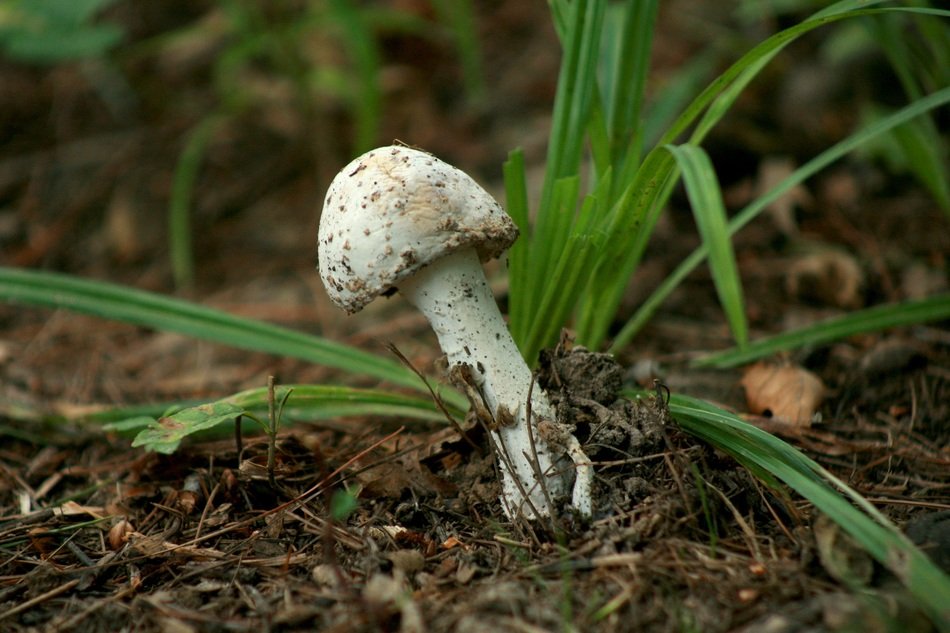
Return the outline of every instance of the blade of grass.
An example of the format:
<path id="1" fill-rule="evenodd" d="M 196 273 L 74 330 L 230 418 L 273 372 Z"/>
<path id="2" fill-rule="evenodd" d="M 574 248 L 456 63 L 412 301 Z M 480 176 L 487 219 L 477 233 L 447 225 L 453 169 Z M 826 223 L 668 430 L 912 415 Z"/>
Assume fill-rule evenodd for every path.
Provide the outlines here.
<path id="1" fill-rule="evenodd" d="M 614 319 L 629 280 L 633 275 L 641 259 L 651 234 L 663 210 L 663 205 L 676 183 L 678 175 L 675 162 L 670 153 L 662 148 L 656 148 L 647 154 L 633 181 L 623 192 L 611 209 L 605 222 L 608 226 L 603 232 L 606 237 L 604 248 L 600 251 L 590 283 L 581 299 L 576 324 L 577 342 L 591 349 L 598 349 L 606 338 L 609 326 Z M 625 248 L 618 248 L 618 242 L 624 242 Z"/>
<path id="2" fill-rule="evenodd" d="M 517 300 L 529 293 L 528 263 L 533 256 L 532 247 L 535 243 L 529 218 L 530 210 L 527 190 L 524 155 L 520 148 L 510 152 L 508 159 L 503 166 L 503 171 L 506 196 L 507 211 L 519 230 L 520 236 L 508 251 L 509 305 L 509 315 L 516 312 L 523 303 Z M 512 318 L 509 323 L 509 328 L 515 341 L 523 340 L 524 336 L 516 328 L 527 327 L 529 320 L 522 318 Z"/>
<path id="3" fill-rule="evenodd" d="M 610 78 L 606 85 L 606 95 L 612 169 L 617 174 L 631 173 L 639 163 L 643 140 L 643 109 L 644 95 L 651 58 L 650 54 L 658 8 L 657 0 L 643 0 L 635 2 L 629 2 L 624 5 L 625 11 L 618 21 L 620 26 L 619 38 L 614 47 L 613 64 L 609 70 Z"/>
<path id="4" fill-rule="evenodd" d="M 559 205 L 557 209 L 552 207 L 558 183 L 565 178 L 576 178 L 579 172 L 593 95 L 596 90 L 596 77 L 600 37 L 606 5 L 603 0 L 577 0 L 570 3 L 552 1 L 552 9 L 564 49 L 559 73 L 546 161 L 546 168 L 537 217 L 532 236 L 531 257 L 527 259 L 518 256 L 517 250 L 510 258 L 511 268 L 524 267 L 526 273 L 516 272 L 529 282 L 522 288 L 521 294 L 512 296 L 509 314 L 513 335 L 520 347 L 529 328 L 543 291 L 543 280 L 560 254 L 549 246 L 564 224 L 558 217 L 558 213 L 568 212 L 573 217 L 577 198 L 569 206 Z"/>
<path id="5" fill-rule="evenodd" d="M 950 43 L 950 27 L 946 20 L 936 20 L 925 14 L 919 14 L 914 16 L 916 26 L 920 31 L 922 36 L 920 40 L 927 48 L 925 53 L 930 63 L 927 69 L 931 73 L 924 85 L 931 91 L 942 86 L 950 85 Z"/>
<path id="6" fill-rule="evenodd" d="M 950 631 L 950 579 L 918 548 L 866 500 L 815 462 L 790 445 L 729 413 L 702 401 L 684 396 L 672 396 L 670 403 L 670 412 L 679 425 L 687 432 L 730 454 L 750 470 L 770 473 L 808 500 L 820 511 L 837 523 L 880 563 L 894 573 L 930 616 L 940 631 Z"/>
<path id="7" fill-rule="evenodd" d="M 426 389 L 417 376 L 397 362 L 315 336 L 259 321 L 240 317 L 193 303 L 105 282 L 82 279 L 55 273 L 0 267 L 0 300 L 51 308 L 59 308 L 160 330 L 178 333 L 239 348 L 301 359 L 354 374 L 369 376 L 418 391 Z M 464 407 L 462 396 L 449 390 L 444 397 L 455 406 Z"/>
<path id="8" fill-rule="evenodd" d="M 572 235 L 568 250 L 572 255 L 560 258 L 550 276 L 558 281 L 547 286 L 531 328 L 522 346 L 522 352 L 529 365 L 534 365 L 541 350 L 556 339 L 574 306 L 582 284 L 587 280 L 590 274 L 592 260 L 597 246 L 595 242 L 586 236 Z"/>
<path id="9" fill-rule="evenodd" d="M 203 119 L 188 132 L 184 148 L 176 165 L 172 183 L 168 213 L 169 247 L 172 270 L 175 286 L 180 289 L 188 289 L 194 282 L 194 260 L 190 214 L 192 196 L 202 160 L 215 133 L 225 119 L 218 115 L 212 115 Z"/>
<path id="10" fill-rule="evenodd" d="M 651 147 L 658 143 L 660 138 L 676 119 L 678 114 L 686 108 L 694 96 L 707 84 L 715 69 L 716 56 L 711 54 L 700 56 L 687 62 L 681 68 L 677 69 L 667 83 L 659 87 L 658 92 L 647 106 L 642 126 L 645 145 Z"/>
<path id="11" fill-rule="evenodd" d="M 716 175 L 711 161 L 705 151 L 694 145 L 669 146 L 665 146 L 676 159 L 682 173 L 686 190 L 702 241 L 710 254 L 709 262 L 714 284 L 734 337 L 740 349 L 744 348 L 748 340 L 748 327 L 744 307 L 741 282 L 727 225 L 728 221 Z"/>
<path id="12" fill-rule="evenodd" d="M 541 349 L 556 343 L 563 326 L 568 320 L 586 286 L 590 283 L 596 257 L 602 246 L 603 234 L 595 229 L 608 211 L 608 201 L 612 180 L 612 173 L 608 167 L 593 193 L 585 198 L 579 212 L 569 227 L 566 243 L 551 254 L 553 258 L 541 289 L 536 315 L 523 339 L 521 350 L 529 365 L 534 363 Z M 577 190 L 571 189 L 564 195 L 564 199 L 574 199 Z M 569 179 L 561 182 L 568 184 L 578 179 Z"/>
<path id="13" fill-rule="evenodd" d="M 355 67 L 358 81 L 349 83 L 355 90 L 355 94 L 350 95 L 352 107 L 355 113 L 356 129 L 354 146 L 357 154 L 371 149 L 375 144 L 379 126 L 382 100 L 379 83 L 381 65 L 375 41 L 369 28 L 361 12 L 354 3 L 347 0 L 332 0 L 330 7 L 334 22 L 341 27 L 343 45 L 347 50 Z"/>
<path id="14" fill-rule="evenodd" d="M 729 223 L 728 229 L 731 236 L 762 212 L 772 202 L 788 191 L 839 159 L 881 134 L 925 112 L 950 103 L 950 86 L 921 99 L 882 119 L 875 122 L 834 145 L 800 167 L 765 194 L 740 211 Z M 654 290 L 617 334 L 609 349 L 613 353 L 617 353 L 630 342 L 635 335 L 650 319 L 662 303 L 673 291 L 708 255 L 705 245 L 701 245 L 689 256 Z"/>
<path id="15" fill-rule="evenodd" d="M 461 64 L 464 83 L 468 97 L 475 102 L 481 101 L 485 95 L 485 89 L 481 63 L 477 25 L 471 0 L 432 0 L 432 4 L 442 21 L 449 27 L 455 40 Z"/>
<path id="16" fill-rule="evenodd" d="M 562 62 L 559 73 L 553 113 L 552 132 L 548 149 L 545 181 L 542 189 L 541 208 L 544 208 L 555 182 L 562 178 L 576 175 L 581 161 L 585 134 L 592 97 L 596 90 L 596 78 L 599 48 L 606 3 L 598 0 L 577 0 L 567 6 L 568 27 Z"/>
<path id="17" fill-rule="evenodd" d="M 945 214 L 950 215 L 950 178 L 948 174 L 946 153 L 941 142 L 942 137 L 932 121 L 920 119 L 908 123 L 895 129 L 891 132 L 895 138 L 907 162 L 907 167 L 928 190 Z"/>
<path id="18" fill-rule="evenodd" d="M 649 153 L 628 188 L 638 188 L 636 195 L 621 195 L 614 221 L 606 232 L 609 237 L 598 266 L 598 272 L 580 308 L 578 341 L 593 349 L 606 338 L 607 330 L 617 310 L 627 283 L 637 267 L 659 214 L 669 197 L 677 178 L 675 162 L 656 155 L 659 147 Z M 803 22 L 773 35 L 749 51 L 710 84 L 686 109 L 659 141 L 660 146 L 672 143 L 695 123 L 696 127 L 690 138 L 691 143 L 698 144 L 728 110 L 745 87 L 769 61 L 789 44 L 808 32 L 844 19 L 898 10 L 916 12 L 915 8 L 876 9 L 862 8 L 878 3 L 850 0 L 838 3 Z"/>
<path id="19" fill-rule="evenodd" d="M 570 253 L 564 250 L 568 244 L 572 227 L 576 216 L 576 207 L 580 189 L 580 178 L 575 176 L 560 179 L 555 183 L 543 213 L 539 212 L 538 221 L 535 226 L 531 249 L 531 259 L 527 267 L 527 283 L 523 289 L 531 293 L 530 311 L 520 323 L 516 323 L 519 345 L 524 355 L 525 338 L 533 327 L 539 313 L 541 303 L 547 287 L 556 283 L 551 277 L 552 272 L 561 258 Z"/>
<path id="20" fill-rule="evenodd" d="M 734 348 L 704 356 L 693 362 L 694 366 L 726 368 L 744 364 L 779 352 L 810 346 L 819 346 L 857 334 L 950 319 L 950 294 L 944 294 L 921 300 L 877 306 L 853 312 L 843 316 L 820 321 L 811 325 L 754 341 L 746 346 Z"/>
<path id="21" fill-rule="evenodd" d="M 892 132 L 903 149 L 909 168 L 930 191 L 945 213 L 950 213 L 950 177 L 945 149 L 939 130 L 930 116 L 923 116 L 898 128 Z M 911 99 L 919 99 L 924 93 L 918 77 L 929 61 L 920 59 L 913 54 L 911 38 L 906 37 L 906 22 L 895 19 L 895 15 L 880 15 L 869 18 L 868 23 L 875 40 L 880 43 L 906 94 Z M 950 46 L 950 37 L 945 29 L 932 34 L 942 40 L 933 42 L 934 47 L 945 50 Z M 918 20 L 933 19 L 933 16 L 917 15 Z"/>

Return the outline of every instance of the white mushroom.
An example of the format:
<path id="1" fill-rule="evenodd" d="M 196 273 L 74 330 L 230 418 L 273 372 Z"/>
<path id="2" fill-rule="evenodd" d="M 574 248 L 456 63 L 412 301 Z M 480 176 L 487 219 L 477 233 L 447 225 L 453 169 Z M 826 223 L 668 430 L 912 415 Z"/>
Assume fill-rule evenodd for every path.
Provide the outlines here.
<path id="1" fill-rule="evenodd" d="M 585 516 L 591 513 L 592 466 L 568 427 L 557 422 L 548 398 L 538 387 L 531 390 L 532 375 L 511 338 L 486 281 L 480 261 L 498 257 L 517 238 L 518 229 L 497 202 L 467 174 L 429 154 L 402 145 L 375 149 L 350 162 L 333 180 L 326 196 L 319 229 L 319 271 L 332 301 L 353 314 L 377 296 L 395 288 L 427 317 L 447 358 L 449 369 L 462 370 L 484 405 L 502 473 L 502 500 L 507 516 L 535 518 L 552 515 L 551 503 L 563 497 L 573 474 L 572 505 Z M 527 419 L 530 390 L 531 421 Z"/>

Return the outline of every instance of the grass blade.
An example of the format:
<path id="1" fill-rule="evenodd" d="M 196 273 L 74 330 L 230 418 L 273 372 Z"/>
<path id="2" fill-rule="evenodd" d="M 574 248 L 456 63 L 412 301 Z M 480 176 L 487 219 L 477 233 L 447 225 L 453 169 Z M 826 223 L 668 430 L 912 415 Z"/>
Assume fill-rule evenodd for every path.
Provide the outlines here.
<path id="1" fill-rule="evenodd" d="M 696 145 L 666 146 L 676 160 L 683 175 L 684 183 L 702 241 L 709 253 L 709 262 L 714 284 L 734 337 L 740 349 L 748 343 L 748 327 L 744 307 L 741 282 L 727 225 L 727 218 L 714 168 L 706 152 Z"/>
<path id="2" fill-rule="evenodd" d="M 461 64 L 464 83 L 468 98 L 476 102 L 481 101 L 485 95 L 485 90 L 478 36 L 477 22 L 471 0 L 433 0 L 432 4 L 442 21 L 449 27 L 455 40 Z"/>
<path id="3" fill-rule="evenodd" d="M 381 67 L 377 46 L 372 33 L 361 12 L 354 3 L 347 0 L 334 0 L 329 4 L 334 20 L 343 30 L 342 40 L 355 66 L 358 81 L 347 82 L 355 88 L 350 104 L 354 111 L 356 126 L 354 146 L 357 154 L 367 151 L 375 145 L 379 126 L 382 98 L 379 82 Z"/>
<path id="4" fill-rule="evenodd" d="M 817 346 L 858 334 L 892 328 L 950 319 L 950 294 L 944 294 L 922 300 L 877 306 L 847 314 L 843 316 L 820 321 L 811 325 L 755 341 L 744 347 L 734 348 L 702 357 L 693 363 L 697 366 L 725 368 L 744 364 L 780 352 L 808 346 Z"/>
<path id="5" fill-rule="evenodd" d="M 515 342 L 523 339 L 516 330 L 517 327 L 527 327 L 530 322 L 527 318 L 518 318 L 517 313 L 527 307 L 526 302 L 518 300 L 529 292 L 529 263 L 532 258 L 534 241 L 529 217 L 530 211 L 527 189 L 524 155 L 521 149 L 510 151 L 508 159 L 503 166 L 507 211 L 519 229 L 520 235 L 508 252 L 509 301 L 510 329 Z"/>
<path id="6" fill-rule="evenodd" d="M 401 386 L 421 391 L 424 387 L 418 377 L 399 363 L 344 345 L 282 327 L 251 319 L 247 319 L 186 301 L 100 281 L 82 279 L 60 274 L 4 267 L 0 267 L 0 300 L 30 305 L 63 309 L 185 335 L 234 347 L 301 359 L 355 374 L 369 376 Z M 455 404 L 465 403 L 459 394 L 447 392 L 445 398 Z"/>
<path id="7" fill-rule="evenodd" d="M 519 348 L 523 343 L 542 296 L 548 272 L 563 253 L 550 248 L 552 236 L 558 235 L 560 243 L 564 244 L 567 235 L 561 231 L 566 220 L 558 215 L 568 213 L 567 227 L 576 212 L 577 197 L 570 201 L 564 199 L 563 180 L 578 178 L 584 147 L 585 136 L 596 91 L 596 77 L 603 20 L 607 3 L 603 0 L 576 0 L 570 3 L 552 1 L 551 8 L 564 51 L 559 72 L 553 112 L 553 119 L 546 160 L 545 174 L 532 241 L 530 258 L 522 258 L 524 251 L 511 253 L 511 266 L 524 267 L 526 283 L 518 295 L 512 295 L 509 313 L 512 333 Z M 536 251 L 539 246 L 544 253 Z"/>
<path id="8" fill-rule="evenodd" d="M 192 287 L 194 279 L 194 262 L 190 208 L 194 188 L 203 158 L 214 135 L 224 120 L 223 116 L 213 115 L 202 119 L 188 134 L 184 149 L 175 167 L 171 190 L 168 214 L 169 240 L 170 259 L 175 286 L 180 289 Z"/>
<path id="9" fill-rule="evenodd" d="M 609 326 L 614 319 L 629 280 L 633 275 L 641 259 L 653 230 L 663 210 L 663 203 L 669 196 L 678 178 L 675 162 L 670 153 L 659 147 L 647 154 L 634 179 L 611 208 L 607 222 L 605 247 L 599 252 L 591 282 L 582 298 L 576 324 L 577 342 L 591 349 L 598 349 L 606 338 Z"/>
<path id="10" fill-rule="evenodd" d="M 593 349 L 599 347 L 607 335 L 608 328 L 616 313 L 628 281 L 635 272 L 657 220 L 678 178 L 676 163 L 662 147 L 671 144 L 703 115 L 689 141 L 697 145 L 726 112 L 747 84 L 752 81 L 770 60 L 795 39 L 816 28 L 850 16 L 866 14 L 868 12 L 854 12 L 809 20 L 773 35 L 745 54 L 698 95 L 661 138 L 658 146 L 649 152 L 633 178 L 627 180 L 626 190 L 619 196 L 610 226 L 606 230 L 609 239 L 597 265 L 598 271 L 581 307 L 577 328 L 579 342 Z M 856 2 L 841 2 L 834 7 L 843 11 Z"/>
<path id="11" fill-rule="evenodd" d="M 930 191 L 945 213 L 950 213 L 950 178 L 946 153 L 939 130 L 930 116 L 924 116 L 897 128 L 892 132 L 900 146 L 907 162 L 907 166 Z M 940 54 L 929 50 L 920 50 L 915 56 L 913 46 L 922 44 L 910 41 L 917 38 L 906 38 L 906 24 L 890 16 L 872 16 L 868 21 L 873 37 L 881 46 L 898 77 L 906 95 L 911 99 L 919 99 L 924 93 L 922 85 L 927 78 L 918 79 L 933 62 L 927 57 Z M 950 45 L 950 31 L 935 16 L 917 15 L 918 20 L 934 22 L 935 29 L 931 29 L 930 33 L 934 40 L 930 43 L 933 50 L 946 51 Z"/>
<path id="12" fill-rule="evenodd" d="M 839 525 L 876 560 L 895 574 L 930 616 L 940 631 L 950 631 L 950 579 L 891 523 L 856 492 L 792 446 L 731 414 L 705 402 L 684 396 L 672 396 L 669 409 L 677 423 L 687 432 L 728 453 L 754 472 L 767 472 L 793 489 Z"/>
<path id="13" fill-rule="evenodd" d="M 878 136 L 920 115 L 950 102 L 950 86 L 921 99 L 886 117 L 875 122 L 834 145 L 800 167 L 765 194 L 748 205 L 733 217 L 728 226 L 729 234 L 733 235 L 757 216 L 770 204 L 792 188 L 803 182 L 832 163 Z M 610 348 L 611 352 L 616 353 L 628 344 L 653 315 L 662 303 L 673 291 L 707 256 L 706 245 L 701 245 L 677 267 L 643 303 L 617 334 Z"/>
<path id="14" fill-rule="evenodd" d="M 610 78 L 606 88 L 607 111 L 611 152 L 611 166 L 616 174 L 625 174 L 639 164 L 643 140 L 642 128 L 644 95 L 650 62 L 650 54 L 658 8 L 657 0 L 641 0 L 626 3 L 624 13 L 618 21 L 620 29 L 615 46 L 615 55 L 609 58 L 613 67 L 608 69 Z"/>

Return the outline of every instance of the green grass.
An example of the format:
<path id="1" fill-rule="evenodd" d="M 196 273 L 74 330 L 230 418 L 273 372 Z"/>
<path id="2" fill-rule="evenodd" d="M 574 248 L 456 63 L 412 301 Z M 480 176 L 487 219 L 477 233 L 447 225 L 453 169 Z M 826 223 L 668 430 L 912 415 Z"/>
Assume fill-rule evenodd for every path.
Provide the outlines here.
<path id="1" fill-rule="evenodd" d="M 945 51 L 935 44 L 945 40 L 949 13 L 924 6 L 853 0 L 837 3 L 757 44 L 701 89 L 694 89 L 711 65 L 690 64 L 679 82 L 651 103 L 646 100 L 650 44 L 655 27 L 658 1 L 551 0 L 552 17 L 563 48 L 543 183 L 533 205 L 521 152 L 513 151 L 504 167 L 507 205 L 523 236 L 510 252 L 510 312 L 512 333 L 529 362 L 554 342 L 563 326 L 573 324 L 578 342 L 594 349 L 624 350 L 671 292 L 698 266 L 707 260 L 724 315 L 733 333 L 735 348 L 699 359 L 699 365 L 730 366 L 796 347 L 822 345 L 853 334 L 950 318 L 950 297 L 940 296 L 894 306 L 878 306 L 795 331 L 749 341 L 742 287 L 730 238 L 782 194 L 848 154 L 871 150 L 876 142 L 889 139 L 901 148 L 903 164 L 945 209 L 947 205 L 946 145 L 936 134 L 931 113 L 950 102 Z M 849 23 L 868 25 L 900 78 L 907 105 L 875 114 L 846 138 L 816 156 L 729 219 L 714 169 L 701 143 L 766 66 L 792 42 L 818 29 L 830 29 Z M 30 305 L 66 309 L 259 351 L 300 358 L 425 395 L 423 381 L 396 361 L 333 342 L 182 301 L 109 284 L 49 273 L 0 268 L 0 299 Z M 867 501 L 795 448 L 730 414 L 700 400 L 674 395 L 670 411 L 682 429 L 728 453 L 769 485 L 789 487 L 839 524 L 877 560 L 899 578 L 942 631 L 950 631 L 950 580 Z M 703 244 L 679 265 L 632 316 L 619 315 L 619 305 L 675 185 L 682 180 Z M 440 415 L 425 397 L 333 386 L 296 386 L 287 406 L 288 419 L 388 411 L 423 421 Z M 175 423 L 162 425 L 155 414 L 113 428 L 145 425 L 136 442 L 170 452 L 187 434 L 260 410 L 264 393 L 255 390 L 165 415 Z M 336 2 L 336 24 L 349 36 L 363 87 L 378 66 L 365 30 L 378 16 L 355 13 L 348 3 Z M 250 34 L 221 69 L 224 90 L 231 72 L 282 38 L 242 22 Z M 207 130 L 196 127 L 176 180 L 177 203 L 186 208 Z M 378 112 L 372 94 L 357 90 L 353 98 L 365 98 L 356 143 L 365 142 Z M 471 17 L 439 2 L 440 11 L 460 34 Z M 909 20 L 928 37 L 923 49 L 898 35 Z M 466 401 L 451 390 L 443 395 L 453 412 L 465 409 Z M 459 35 L 460 46 L 471 52 L 472 41 Z M 609 330 L 619 317 L 627 321 L 617 332 Z M 187 215 L 177 225 L 187 240 Z M 478 72 L 470 58 L 467 73 Z"/>
<path id="2" fill-rule="evenodd" d="M 671 414 L 685 431 L 729 453 L 747 468 L 766 480 L 777 479 L 811 502 L 815 508 L 833 520 L 876 560 L 895 574 L 926 611 L 941 631 L 950 630 L 950 579 L 897 528 L 872 505 L 831 473 L 790 445 L 729 413 L 698 399 L 673 395 L 670 404 Z"/>
<path id="3" fill-rule="evenodd" d="M 724 368 L 747 364 L 767 356 L 804 347 L 816 347 L 859 334 L 881 331 L 889 328 L 913 326 L 924 323 L 950 320 L 950 294 L 942 294 L 925 299 L 878 306 L 852 312 L 842 316 L 828 319 L 803 327 L 760 339 L 750 344 L 702 356 L 693 363 L 697 366 Z"/>
<path id="4" fill-rule="evenodd" d="M 787 192 L 839 159 L 888 133 L 897 127 L 925 113 L 950 103 L 950 86 L 916 101 L 902 109 L 859 130 L 807 162 L 737 213 L 729 222 L 728 229 L 730 237 L 754 219 L 774 201 Z M 650 319 L 663 302 L 708 255 L 709 247 L 704 243 L 679 264 L 676 268 L 649 296 L 616 334 L 609 351 L 616 352 L 624 348 Z"/>
<path id="5" fill-rule="evenodd" d="M 184 335 L 243 349 L 290 357 L 333 368 L 355 376 L 368 376 L 394 385 L 425 393 L 425 386 L 418 376 L 395 360 L 386 358 L 316 336 L 251 319 L 243 318 L 191 302 L 95 280 L 81 279 L 67 275 L 5 267 L 0 267 L 0 298 L 6 301 L 71 311 Z M 460 409 L 467 401 L 450 391 L 445 395 L 450 403 Z"/>
<path id="6" fill-rule="evenodd" d="M 633 116 L 643 110 L 643 72 L 648 60 L 630 59 L 636 55 L 646 56 L 655 13 L 649 1 L 612 6 L 611 22 L 625 24 L 623 29 L 604 29 L 606 2 L 552 2 L 552 8 L 565 51 L 560 72 L 544 181 L 536 211 L 532 214 L 516 155 L 505 168 L 507 190 L 519 192 L 507 203 L 526 238 L 510 252 L 510 315 L 512 332 L 526 358 L 533 362 L 541 348 L 555 344 L 561 327 L 572 316 L 578 342 L 596 350 L 607 341 L 624 292 L 639 263 L 651 235 L 681 174 L 692 205 L 719 297 L 738 346 L 746 343 L 741 288 L 729 241 L 730 232 L 723 229 L 719 186 L 711 165 L 702 156 L 701 143 L 745 89 L 786 46 L 810 32 L 848 20 L 869 19 L 892 21 L 906 14 L 932 22 L 950 13 L 918 7 L 875 7 L 884 3 L 850 0 L 836 3 L 802 22 L 769 37 L 741 57 L 697 95 L 670 124 L 652 148 L 644 147 L 643 120 Z M 936 134 L 905 135 L 908 157 L 919 165 L 920 179 L 939 195 L 948 178 L 939 159 L 947 151 Z M 916 87 L 924 82 L 904 81 L 915 113 L 902 120 L 904 126 L 927 120 L 928 111 L 946 102 L 945 86 L 926 97 Z M 614 351 L 625 345 L 644 322 L 635 314 L 636 325 L 622 330 Z M 872 135 L 858 132 L 850 151 L 867 143 Z M 749 205 L 760 212 L 771 192 Z M 598 50 L 600 32 L 615 39 Z M 589 149 L 591 166 L 582 174 L 583 159 Z M 600 62 L 591 58 L 594 50 L 605 51 Z M 555 316 L 538 324 L 538 314 Z M 888 134 L 901 128 L 886 125 Z M 867 129 L 882 132 L 873 122 Z M 587 192 L 578 186 L 586 181 Z M 905 72 L 915 78 L 913 68 Z M 676 141 L 685 135 L 687 143 Z"/>
<path id="7" fill-rule="evenodd" d="M 66 2 L 59 0 L 6 0 L 0 8 L 0 53 L 13 61 L 34 65 L 53 65 L 66 62 L 99 58 L 120 43 L 125 34 L 118 25 L 96 19 L 97 14 L 116 2 L 116 0 L 73 0 Z"/>

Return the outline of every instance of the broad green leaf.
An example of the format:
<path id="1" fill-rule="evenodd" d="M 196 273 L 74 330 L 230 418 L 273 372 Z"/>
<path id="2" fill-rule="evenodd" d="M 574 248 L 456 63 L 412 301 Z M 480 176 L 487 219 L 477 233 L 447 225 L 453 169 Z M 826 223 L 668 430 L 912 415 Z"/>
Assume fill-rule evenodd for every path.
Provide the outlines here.
<path id="1" fill-rule="evenodd" d="M 42 16 L 43 19 L 51 24 L 77 27 L 90 20 L 100 11 L 117 2 L 117 0 L 15 0 L 10 4 L 25 11 L 29 11 L 33 16 Z"/>
<path id="2" fill-rule="evenodd" d="M 280 423 L 338 418 L 349 416 L 373 416 L 400 417 L 423 421 L 445 421 L 444 414 L 440 412 L 431 400 L 378 390 L 320 385 L 280 385 L 279 390 L 283 393 L 289 393 L 281 413 Z M 247 415 L 259 420 L 266 419 L 268 412 L 268 390 L 264 387 L 241 392 L 216 401 L 169 412 L 157 419 L 140 416 L 132 419 L 108 425 L 109 430 L 128 431 L 147 421 L 145 429 L 139 432 L 132 445 L 141 447 L 163 453 L 173 453 L 185 437 L 234 421 L 238 416 Z"/>
<path id="3" fill-rule="evenodd" d="M 86 26 L 78 30 L 61 32 L 52 30 L 40 33 L 29 33 L 19 32 L 9 34 L 5 37 L 0 34 L 0 41 L 9 57 L 29 63 L 50 65 L 70 61 L 100 56 L 118 44 L 125 34 L 118 26 L 107 24 Z"/>
<path id="4" fill-rule="evenodd" d="M 115 0 L 7 0 L 4 6 L 0 6 L 0 46 L 9 57 L 23 62 L 39 64 L 53 64 L 102 55 L 122 40 L 124 32 L 119 26 L 110 23 L 94 24 L 91 20 L 97 12 L 117 1 Z"/>
<path id="5" fill-rule="evenodd" d="M 338 489 L 333 492 L 331 498 L 329 512 L 333 520 L 339 523 L 344 523 L 353 511 L 357 508 L 359 503 L 356 495 L 345 489 Z"/>
<path id="6" fill-rule="evenodd" d="M 132 447 L 143 447 L 149 450 L 166 454 L 173 453 L 178 447 L 183 438 L 192 434 L 215 427 L 226 422 L 231 422 L 244 413 L 244 408 L 228 402 L 218 401 L 179 411 L 154 421 L 147 429 L 139 433 L 132 443 Z"/>

